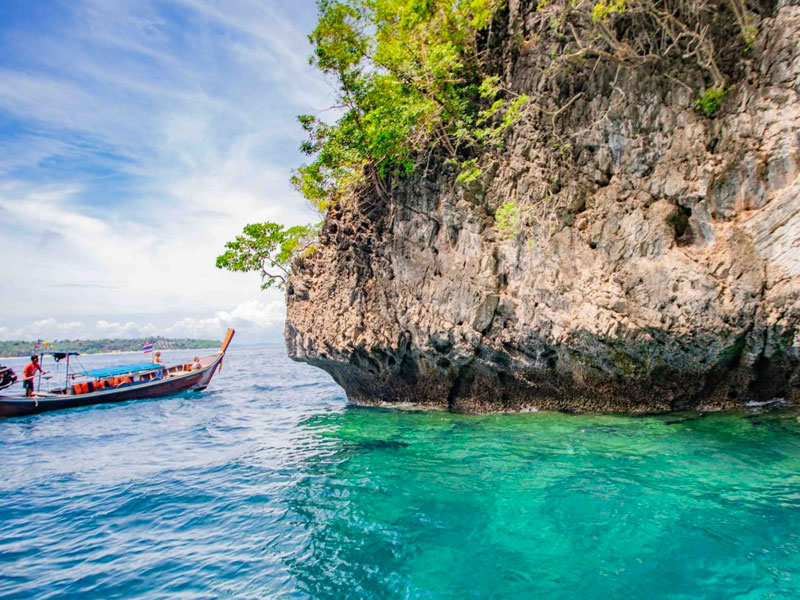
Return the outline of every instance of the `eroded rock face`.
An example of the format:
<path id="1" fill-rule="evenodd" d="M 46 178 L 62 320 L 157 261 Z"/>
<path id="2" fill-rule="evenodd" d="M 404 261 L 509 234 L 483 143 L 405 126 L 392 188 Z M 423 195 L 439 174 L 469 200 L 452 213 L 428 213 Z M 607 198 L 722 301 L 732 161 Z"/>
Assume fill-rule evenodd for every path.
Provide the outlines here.
<path id="1" fill-rule="evenodd" d="M 692 87 L 653 75 L 607 65 L 579 80 L 582 94 L 559 117 L 558 127 L 573 134 L 562 138 L 536 120 L 521 121 L 480 181 L 465 188 L 455 184 L 455 173 L 443 164 L 431 167 L 424 177 L 394 183 L 388 200 L 367 192 L 329 213 L 316 253 L 297 263 L 288 288 L 287 347 L 291 357 L 326 369 L 354 403 L 406 403 L 464 411 L 518 410 L 659 411 L 693 408 L 724 408 L 777 398 L 800 403 L 800 43 L 800 7 L 785 5 L 765 18 L 753 60 L 745 65 L 718 118 L 709 119 L 694 112 Z M 525 53 L 507 42 L 501 48 L 509 82 L 522 93 L 543 84 L 543 51 Z M 520 233 L 498 232 L 493 213 L 510 200 L 531 206 Z M 508 28 L 524 29 L 530 10 L 511 2 Z"/>

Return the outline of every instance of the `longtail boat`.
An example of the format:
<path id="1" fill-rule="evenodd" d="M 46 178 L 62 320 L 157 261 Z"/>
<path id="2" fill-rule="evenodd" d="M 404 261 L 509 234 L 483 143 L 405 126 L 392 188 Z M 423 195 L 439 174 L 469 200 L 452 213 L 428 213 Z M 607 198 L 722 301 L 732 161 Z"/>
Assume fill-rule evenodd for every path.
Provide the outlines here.
<path id="1" fill-rule="evenodd" d="M 47 356 L 57 364 L 64 362 L 66 367 L 62 382 L 60 376 L 58 385 L 46 391 L 41 391 L 42 377 L 39 373 L 37 389 L 31 397 L 16 395 L 0 395 L 0 418 L 20 416 L 87 405 L 171 396 L 186 391 L 202 391 L 207 387 L 221 363 L 235 333 L 233 329 L 229 329 L 217 354 L 201 358 L 198 367 L 189 362 L 168 366 L 149 363 L 144 364 L 122 365 L 96 369 L 76 371 L 73 366 L 78 352 L 39 351 L 40 365 Z"/>

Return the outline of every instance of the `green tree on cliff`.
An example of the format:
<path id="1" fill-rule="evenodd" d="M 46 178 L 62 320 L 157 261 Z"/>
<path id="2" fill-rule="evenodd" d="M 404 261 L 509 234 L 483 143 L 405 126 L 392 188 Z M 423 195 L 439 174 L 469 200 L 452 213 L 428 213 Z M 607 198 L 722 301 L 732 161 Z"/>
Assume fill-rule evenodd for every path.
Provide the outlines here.
<path id="1" fill-rule="evenodd" d="M 309 38 L 315 48 L 310 62 L 335 79 L 340 117 L 333 125 L 309 114 L 298 117 L 309 138 L 300 147 L 312 160 L 298 169 L 291 179 L 294 185 L 321 214 L 358 187 L 370 184 L 379 196 L 387 196 L 387 178 L 412 174 L 424 157 L 437 152 L 462 167 L 461 181 L 467 182 L 480 176 L 480 166 L 468 154 L 474 146 L 499 143 L 502 132 L 514 122 L 528 97 L 512 95 L 500 87 L 498 78 L 485 74 L 478 36 L 489 29 L 503 0 L 318 0 L 319 22 Z M 307 248 L 318 227 L 284 227 L 270 222 L 248 225 L 217 260 L 217 267 L 230 270 L 261 272 L 265 288 L 285 283 L 293 256 Z"/>
<path id="2" fill-rule="evenodd" d="M 293 257 L 305 251 L 309 248 L 316 233 L 316 226 L 301 226 L 287 227 L 271 222 L 246 225 L 241 235 L 225 245 L 226 251 L 216 259 L 216 267 L 237 272 L 258 272 L 262 278 L 262 290 L 273 286 L 283 288 L 289 273 L 290 264 Z"/>
<path id="3" fill-rule="evenodd" d="M 310 62 L 337 80 L 341 118 L 332 126 L 309 115 L 299 117 L 310 138 L 301 148 L 315 160 L 299 168 L 293 179 L 297 188 L 322 211 L 342 198 L 356 186 L 367 183 L 385 196 L 387 177 L 411 175 L 425 156 L 437 153 L 460 164 L 469 159 L 469 149 L 484 143 L 498 143 L 500 133 L 511 125 L 527 98 L 502 90 L 498 78 L 486 73 L 479 36 L 488 31 L 503 0 L 320 0 L 319 21 L 310 38 L 315 50 Z"/>

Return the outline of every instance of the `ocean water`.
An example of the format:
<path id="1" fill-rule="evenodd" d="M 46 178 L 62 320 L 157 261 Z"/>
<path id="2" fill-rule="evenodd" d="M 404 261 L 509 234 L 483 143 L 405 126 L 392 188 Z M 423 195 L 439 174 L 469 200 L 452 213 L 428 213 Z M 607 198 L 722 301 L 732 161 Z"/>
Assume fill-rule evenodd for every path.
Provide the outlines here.
<path id="1" fill-rule="evenodd" d="M 83 408 L 0 422 L 0 598 L 160 599 L 241 598 L 389 599 L 399 598 L 754 599 L 800 598 L 800 422 L 797 412 L 733 415 L 642 417 L 546 414 L 467 416 L 347 407 L 342 391 L 322 372 L 287 360 L 281 348 L 233 348 L 209 390 L 171 398 Z M 119 357 L 85 357 L 87 367 L 119 361 Z M 192 352 L 171 352 L 166 359 L 191 358 Z"/>

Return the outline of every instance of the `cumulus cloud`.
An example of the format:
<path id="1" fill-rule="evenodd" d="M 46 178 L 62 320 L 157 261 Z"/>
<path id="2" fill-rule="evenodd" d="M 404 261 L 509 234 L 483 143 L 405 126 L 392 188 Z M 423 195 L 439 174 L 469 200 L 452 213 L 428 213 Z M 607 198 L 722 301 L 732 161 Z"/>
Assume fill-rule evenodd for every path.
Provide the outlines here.
<path id="1" fill-rule="evenodd" d="M 283 301 L 277 297 L 245 301 L 230 309 L 217 311 L 206 317 L 182 317 L 160 325 L 152 322 L 132 320 L 118 321 L 98 320 L 93 324 L 76 321 L 60 321 L 52 317 L 42 319 L 17 327 L 0 325 L 0 340 L 71 339 L 134 338 L 162 336 L 168 337 L 220 339 L 228 327 L 235 328 L 240 338 L 251 340 L 261 340 L 278 335 L 285 319 L 285 307 Z"/>
<path id="2" fill-rule="evenodd" d="M 78 321 L 60 322 L 53 318 L 48 318 L 42 320 L 36 321 L 30 325 L 31 330 L 46 331 L 52 336 L 57 337 L 63 337 L 73 335 L 80 331 L 84 330 L 84 324 Z"/>
<path id="3" fill-rule="evenodd" d="M 179 320 L 167 330 L 169 336 L 194 337 L 209 337 L 220 336 L 228 327 L 243 328 L 247 331 L 256 331 L 267 332 L 283 325 L 285 317 L 285 306 L 282 300 L 276 300 L 266 303 L 255 300 L 251 300 L 238 305 L 230 311 L 219 311 L 209 318 L 199 319 L 189 317 Z"/>
<path id="4" fill-rule="evenodd" d="M 13 328 L 5 326 L 0 325 L 0 340 L 13 340 L 26 339 L 26 330 L 20 327 L 18 328 Z M 32 338 L 27 337 L 28 340 Z"/>
<path id="5" fill-rule="evenodd" d="M 144 337 L 157 334 L 158 330 L 154 325 L 148 324 L 143 325 L 132 321 L 124 322 L 111 322 L 103 320 L 99 320 L 96 324 L 95 329 L 97 333 L 97 337 L 104 338 L 133 338 Z"/>

